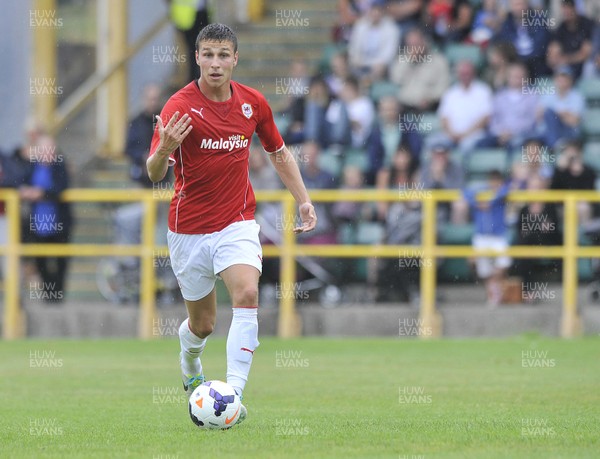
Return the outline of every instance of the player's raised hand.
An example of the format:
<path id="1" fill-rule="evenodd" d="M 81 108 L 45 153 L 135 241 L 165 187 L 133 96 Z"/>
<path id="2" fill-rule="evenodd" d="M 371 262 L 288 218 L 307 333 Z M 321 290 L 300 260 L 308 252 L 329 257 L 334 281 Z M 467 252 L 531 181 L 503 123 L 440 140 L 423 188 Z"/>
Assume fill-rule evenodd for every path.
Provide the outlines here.
<path id="1" fill-rule="evenodd" d="M 315 212 L 314 207 L 311 203 L 305 203 L 299 206 L 300 215 L 303 225 L 295 228 L 294 231 L 295 234 L 312 231 L 316 227 L 317 221 L 317 217 Z"/>
<path id="2" fill-rule="evenodd" d="M 159 132 L 160 144 L 160 149 L 168 154 L 180 146 L 183 141 L 192 130 L 191 121 L 191 117 L 186 113 L 179 120 L 179 112 L 176 111 L 165 126 L 160 116 L 156 115 L 158 134 Z"/>

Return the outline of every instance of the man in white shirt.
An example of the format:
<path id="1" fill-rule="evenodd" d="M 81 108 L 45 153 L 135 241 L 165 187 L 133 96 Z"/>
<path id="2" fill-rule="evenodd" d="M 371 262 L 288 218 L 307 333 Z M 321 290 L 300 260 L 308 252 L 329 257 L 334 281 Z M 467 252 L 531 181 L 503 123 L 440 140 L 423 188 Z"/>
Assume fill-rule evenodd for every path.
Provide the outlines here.
<path id="1" fill-rule="evenodd" d="M 444 135 L 456 146 L 466 153 L 473 149 L 476 143 L 484 137 L 486 128 L 492 113 L 492 102 L 493 98 L 491 89 L 487 84 L 475 79 L 475 69 L 473 63 L 469 61 L 459 61 L 456 66 L 457 83 L 450 87 L 443 96 L 438 111 L 438 115 L 441 120 Z"/>

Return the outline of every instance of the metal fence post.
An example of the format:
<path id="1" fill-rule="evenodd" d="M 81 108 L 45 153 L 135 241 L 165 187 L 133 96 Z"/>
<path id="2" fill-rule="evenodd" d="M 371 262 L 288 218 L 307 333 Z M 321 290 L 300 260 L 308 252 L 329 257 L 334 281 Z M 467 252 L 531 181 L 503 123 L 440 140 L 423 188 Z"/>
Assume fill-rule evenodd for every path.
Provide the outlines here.
<path id="1" fill-rule="evenodd" d="M 577 223 L 578 219 L 577 210 L 577 199 L 573 196 L 569 195 L 564 198 L 565 202 L 564 213 L 564 235 L 563 248 L 564 252 L 563 261 L 563 309 L 561 321 L 561 336 L 565 338 L 571 338 L 580 335 L 582 330 L 582 326 L 577 309 L 577 289 L 578 283 L 577 262 L 578 260 L 576 252 L 578 244 L 578 238 Z"/>
<path id="2" fill-rule="evenodd" d="M 156 317 L 156 303 L 155 295 L 156 279 L 154 265 L 155 232 L 157 213 L 157 203 L 153 198 L 153 196 L 149 190 L 145 195 L 143 200 L 144 210 L 142 233 L 141 278 L 140 306 L 138 326 L 138 336 L 143 339 L 148 339 L 156 337 L 153 333 L 154 325 Z"/>

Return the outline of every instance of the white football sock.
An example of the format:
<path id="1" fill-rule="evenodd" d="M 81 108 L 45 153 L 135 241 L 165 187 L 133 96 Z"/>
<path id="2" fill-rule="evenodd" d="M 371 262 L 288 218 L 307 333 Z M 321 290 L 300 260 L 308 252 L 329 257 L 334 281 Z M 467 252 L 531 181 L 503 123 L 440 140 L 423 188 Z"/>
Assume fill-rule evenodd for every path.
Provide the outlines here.
<path id="1" fill-rule="evenodd" d="M 181 367 L 184 374 L 194 376 L 202 373 L 202 367 L 200 359 L 200 356 L 205 347 L 207 338 L 202 339 L 195 335 L 189 328 L 189 319 L 185 319 L 181 324 L 179 330 L 179 334 L 181 349 Z"/>
<path id="2" fill-rule="evenodd" d="M 258 333 L 257 308 L 233 308 L 233 315 L 227 341 L 227 383 L 231 385 L 241 395 L 247 381 L 252 361 L 254 351 L 259 346 Z"/>

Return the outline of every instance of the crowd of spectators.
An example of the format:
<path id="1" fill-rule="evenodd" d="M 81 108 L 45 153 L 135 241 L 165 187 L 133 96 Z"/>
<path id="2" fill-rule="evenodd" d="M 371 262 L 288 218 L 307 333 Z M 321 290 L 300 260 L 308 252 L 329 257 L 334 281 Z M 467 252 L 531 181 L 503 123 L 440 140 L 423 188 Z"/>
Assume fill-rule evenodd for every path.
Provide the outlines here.
<path id="1" fill-rule="evenodd" d="M 495 190 L 552 189 L 595 189 L 597 172 L 585 162 L 584 151 L 586 143 L 597 139 L 588 138 L 582 124 L 589 104 L 580 82 L 600 78 L 600 25 L 594 3 L 574 0 L 339 0 L 339 19 L 322 68 L 308 79 L 306 94 L 292 98 L 281 116 L 286 126 L 283 134 L 287 144 L 294 147 L 309 188 L 359 188 L 366 188 L 419 190 L 463 189 L 463 200 L 438 207 L 438 226 L 473 224 L 475 246 L 495 235 L 507 244 L 556 244 L 561 237 L 559 225 L 549 234 L 543 229 L 525 234 L 521 222 L 530 214 L 548 214 L 548 218 L 562 221 L 561 207 L 537 202 L 526 205 L 484 205 L 474 201 L 473 192 L 494 185 Z M 398 244 L 419 243 L 421 211 L 418 201 L 392 204 L 341 204 L 325 207 L 328 225 L 333 225 L 338 243 L 348 242 L 346 224 L 377 223 L 383 230 L 376 241 Z M 489 303 L 501 302 L 500 283 L 512 261 L 506 257 L 492 260 L 477 259 L 475 272 L 486 282 Z M 519 260 L 510 270 L 528 281 L 538 260 Z M 594 217 L 593 206 L 581 202 L 578 214 L 583 224 Z M 490 208 L 499 226 L 480 234 Z M 485 173 L 474 171 L 470 165 L 487 161 L 488 155 L 498 167 L 486 167 Z M 490 246 L 505 246 L 497 240 Z"/>

